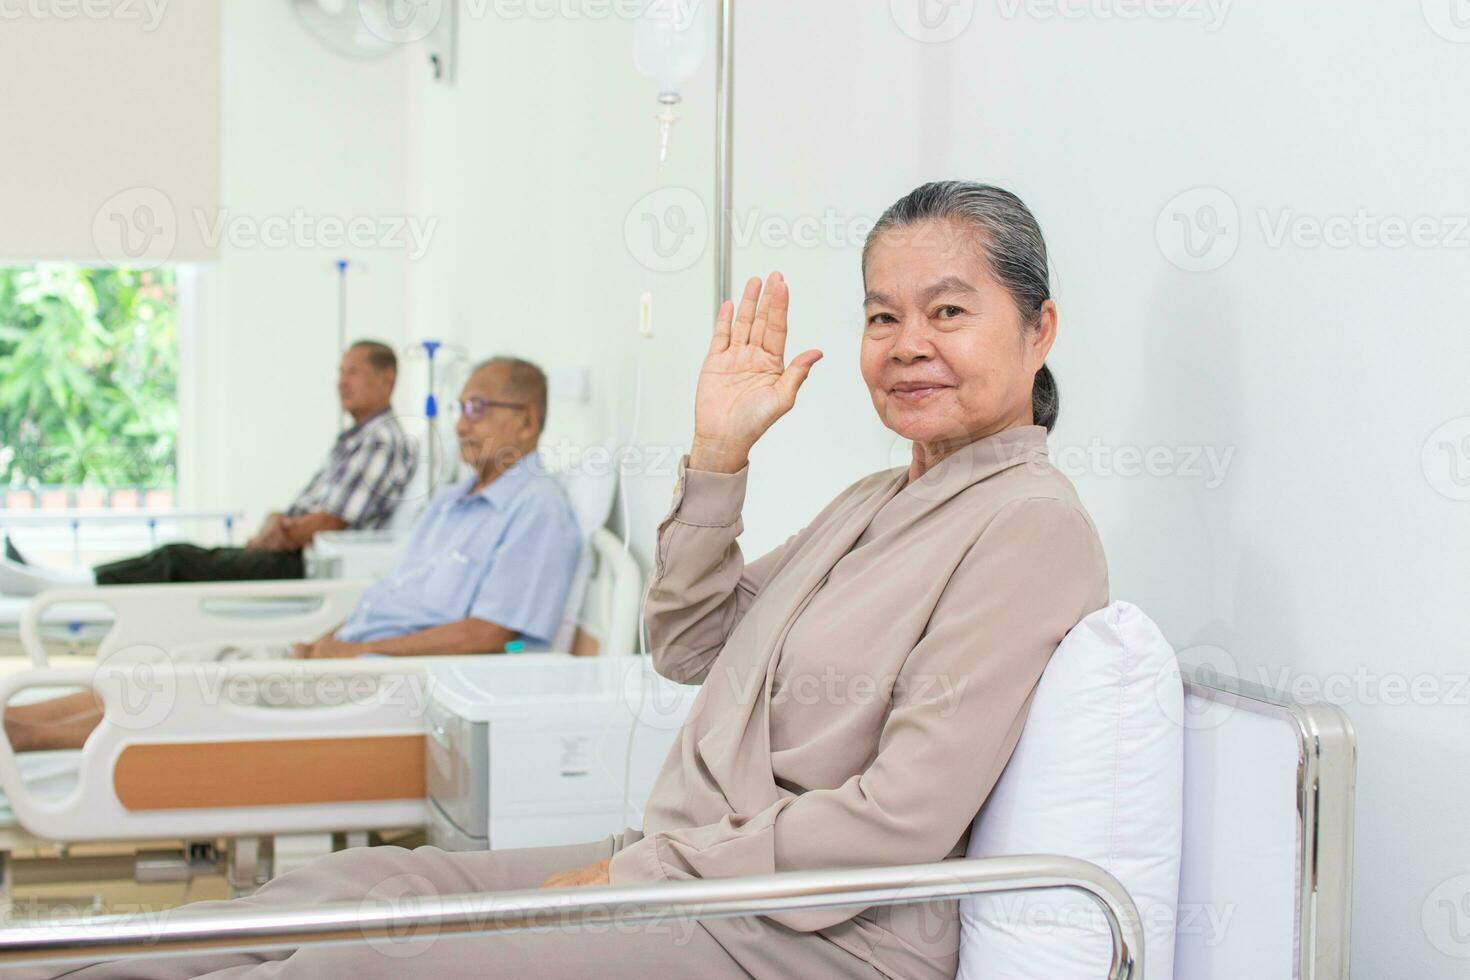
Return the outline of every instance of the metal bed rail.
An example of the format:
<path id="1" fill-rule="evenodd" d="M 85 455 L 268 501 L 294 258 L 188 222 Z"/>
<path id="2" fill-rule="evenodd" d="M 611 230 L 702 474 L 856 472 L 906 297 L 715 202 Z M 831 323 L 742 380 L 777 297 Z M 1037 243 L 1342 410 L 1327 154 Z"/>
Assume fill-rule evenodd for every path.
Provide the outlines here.
<path id="1" fill-rule="evenodd" d="M 74 564 L 81 565 L 81 547 L 80 534 L 83 525 L 108 526 L 142 524 L 148 528 L 150 547 L 157 547 L 159 525 L 192 522 L 207 522 L 222 521 L 227 545 L 233 543 L 235 527 L 243 515 L 238 511 L 214 509 L 144 508 L 130 509 L 92 508 L 26 509 L 0 508 L 0 531 L 6 532 L 13 528 L 40 528 L 63 527 L 70 530 Z"/>
<path id="2" fill-rule="evenodd" d="M 1349 977 L 1350 961 L 1356 767 L 1356 734 L 1351 720 L 1341 708 L 1331 704 L 1297 703 L 1254 682 L 1215 673 L 1201 665 L 1182 665 L 1181 672 L 1186 693 L 1212 701 L 1226 710 L 1238 709 L 1277 716 L 1293 725 L 1298 745 L 1297 802 L 1299 821 L 1298 875 L 1301 899 L 1297 909 L 1297 958 L 1294 976 L 1319 980 Z"/>
<path id="3" fill-rule="evenodd" d="M 1143 975 L 1143 932 L 1138 910 L 1120 882 L 1094 864 L 1062 856 L 1023 855 L 899 867 L 789 872 L 753 877 L 403 899 L 399 904 L 366 901 L 272 908 L 258 906 L 193 912 L 183 909 L 159 914 L 112 916 L 0 928 L 0 963 L 6 966 L 123 959 L 208 951 L 213 953 L 369 942 L 422 942 L 463 935 L 614 923 L 629 924 L 906 904 L 1001 891 L 1062 888 L 1083 892 L 1099 905 L 1113 938 L 1108 980 L 1139 980 Z"/>
<path id="4" fill-rule="evenodd" d="M 234 510 L 211 509 L 152 508 L 144 507 L 132 509 L 89 508 L 25 509 L 0 509 L 0 528 L 65 527 L 72 528 L 79 524 L 148 524 L 193 521 L 223 521 L 230 527 L 242 517 L 242 513 Z"/>
<path id="5" fill-rule="evenodd" d="M 104 606 L 112 611 L 112 624 L 96 653 L 100 661 L 133 647 L 142 652 L 200 643 L 293 640 L 316 635 L 345 619 L 370 582 L 332 579 L 281 580 L 93 586 L 48 590 L 31 599 L 18 627 L 22 647 L 38 668 L 50 665 L 41 630 L 47 609 L 63 604 Z M 237 604 L 236 613 L 247 608 L 262 614 L 254 618 L 227 614 L 210 604 Z M 294 608 L 292 601 L 308 601 L 309 608 Z"/>

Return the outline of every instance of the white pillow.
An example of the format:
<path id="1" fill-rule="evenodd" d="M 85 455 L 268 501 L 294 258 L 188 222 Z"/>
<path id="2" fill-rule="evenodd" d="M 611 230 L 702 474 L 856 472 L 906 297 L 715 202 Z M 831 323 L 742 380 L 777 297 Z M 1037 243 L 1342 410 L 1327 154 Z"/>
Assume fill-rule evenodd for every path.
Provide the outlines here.
<path id="1" fill-rule="evenodd" d="M 577 629 L 583 622 L 582 611 L 590 584 L 595 557 L 587 542 L 595 531 L 605 525 L 610 515 L 616 489 L 616 467 L 609 467 L 605 472 L 578 470 L 556 474 L 556 478 L 570 502 L 584 539 L 584 546 L 574 573 L 561 621 L 552 639 L 551 650 L 561 652 L 572 651 Z"/>
<path id="2" fill-rule="evenodd" d="M 1170 980 L 1172 974 L 1183 809 L 1183 730 L 1174 720 L 1182 716 L 1182 685 L 1172 649 L 1155 624 L 1131 603 L 1117 602 L 1084 618 L 1064 639 L 1042 675 L 1015 753 L 977 818 L 967 853 L 971 857 L 1056 853 L 1093 862 L 1121 881 L 1138 907 L 1145 929 L 1145 980 Z M 1093 899 L 1070 889 L 977 895 L 962 901 L 958 980 L 1087 980 L 1107 975 L 1112 940 Z"/>
<path id="3" fill-rule="evenodd" d="M 611 513 L 617 486 L 617 474 L 616 459 L 611 447 L 605 447 L 614 461 L 606 469 L 592 468 L 580 468 L 555 474 L 556 480 L 566 495 L 584 537 L 590 537 L 595 530 L 604 527 Z"/>

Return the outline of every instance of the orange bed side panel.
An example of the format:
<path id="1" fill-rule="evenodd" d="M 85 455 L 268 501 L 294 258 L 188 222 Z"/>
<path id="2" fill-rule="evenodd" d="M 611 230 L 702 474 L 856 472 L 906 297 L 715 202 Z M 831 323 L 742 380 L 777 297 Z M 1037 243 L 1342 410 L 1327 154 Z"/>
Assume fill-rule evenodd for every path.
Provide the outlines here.
<path id="1" fill-rule="evenodd" d="M 422 735 L 130 745 L 120 754 L 113 773 L 115 791 L 122 805 L 132 811 L 195 808 L 239 807 L 411 799 L 425 796 L 425 749 Z"/>

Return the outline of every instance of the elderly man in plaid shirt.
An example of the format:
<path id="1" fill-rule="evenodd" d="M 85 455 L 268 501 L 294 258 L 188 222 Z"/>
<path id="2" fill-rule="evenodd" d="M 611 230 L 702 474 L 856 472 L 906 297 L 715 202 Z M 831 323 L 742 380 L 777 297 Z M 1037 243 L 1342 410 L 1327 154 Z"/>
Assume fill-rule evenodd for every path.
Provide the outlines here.
<path id="1" fill-rule="evenodd" d="M 284 513 L 270 513 L 258 533 L 242 548 L 207 548 L 182 543 L 166 545 L 142 555 L 98 566 L 94 572 L 97 585 L 302 578 L 304 573 L 302 550 L 319 531 L 349 528 L 376 529 L 386 525 L 402 498 L 415 468 L 415 451 L 391 412 L 391 397 L 396 378 L 397 360 L 392 348 L 379 342 L 365 340 L 353 344 L 343 355 L 339 370 L 338 391 L 342 409 L 353 417 L 354 425 L 338 437 L 326 462 Z M 12 594 L 34 594 L 48 587 L 79 584 L 75 572 L 46 569 L 28 563 L 6 540 L 6 555 L 0 567 L 0 590 Z"/>

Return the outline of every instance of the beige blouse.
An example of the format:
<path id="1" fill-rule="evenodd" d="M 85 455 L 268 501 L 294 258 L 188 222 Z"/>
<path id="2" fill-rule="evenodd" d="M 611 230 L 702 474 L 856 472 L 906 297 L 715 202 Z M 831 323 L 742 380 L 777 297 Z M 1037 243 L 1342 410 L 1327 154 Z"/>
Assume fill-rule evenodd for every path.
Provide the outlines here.
<path id="1" fill-rule="evenodd" d="M 1096 532 L 1071 483 L 1049 463 L 1042 426 L 1006 430 L 960 449 L 910 485 L 906 467 L 872 474 L 843 491 L 809 525 L 772 552 L 747 565 L 738 546 L 747 469 L 731 476 L 682 468 L 671 512 L 658 529 L 656 567 L 646 609 L 655 666 L 663 675 L 701 688 L 648 802 L 643 830 L 611 862 L 611 881 L 724 877 L 778 871 L 924 863 L 964 854 L 971 823 L 1018 741 L 1034 686 L 1054 649 L 1073 624 L 1108 603 L 1106 561 Z M 778 932 L 837 943 L 888 976 L 954 976 L 957 935 L 953 902 L 903 908 L 772 915 Z M 709 923 L 726 946 L 770 942 L 755 924 Z"/>

